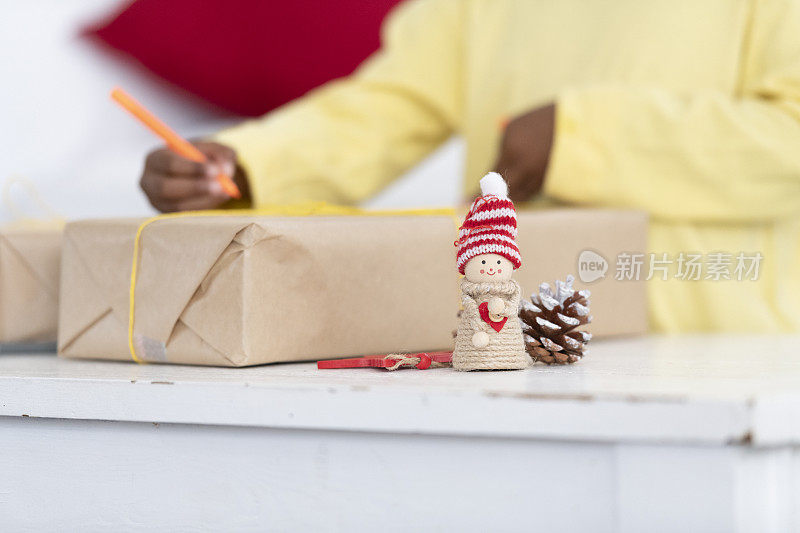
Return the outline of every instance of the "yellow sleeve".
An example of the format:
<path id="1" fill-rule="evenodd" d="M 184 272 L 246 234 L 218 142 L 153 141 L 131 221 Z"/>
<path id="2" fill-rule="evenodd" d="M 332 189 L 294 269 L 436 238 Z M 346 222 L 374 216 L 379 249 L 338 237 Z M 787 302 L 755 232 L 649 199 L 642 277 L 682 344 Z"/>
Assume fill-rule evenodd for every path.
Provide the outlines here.
<path id="1" fill-rule="evenodd" d="M 800 214 L 800 9 L 797 2 L 757 2 L 741 67 L 743 76 L 738 95 L 732 96 L 709 90 L 681 94 L 656 88 L 628 86 L 571 87 L 557 97 L 556 136 L 544 188 L 545 195 L 569 202 L 642 209 L 657 218 L 687 221 L 765 221 Z"/>
<path id="2" fill-rule="evenodd" d="M 460 4 L 459 0 L 416 0 L 401 4 L 390 16 L 383 29 L 381 49 L 351 76 L 331 83 L 264 117 L 216 134 L 215 140 L 234 147 L 248 176 L 255 205 L 298 202 L 311 200 L 351 204 L 369 197 L 429 153 L 450 136 L 456 128 L 462 100 L 460 90 L 461 36 Z"/>

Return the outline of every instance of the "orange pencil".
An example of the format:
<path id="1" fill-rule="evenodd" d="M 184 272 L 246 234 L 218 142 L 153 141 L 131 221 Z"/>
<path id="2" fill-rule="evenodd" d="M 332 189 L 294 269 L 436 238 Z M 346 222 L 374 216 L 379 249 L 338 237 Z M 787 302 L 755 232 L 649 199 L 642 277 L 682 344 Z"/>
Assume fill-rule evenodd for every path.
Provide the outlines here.
<path id="1" fill-rule="evenodd" d="M 114 88 L 111 92 L 111 98 L 138 119 L 147 127 L 166 142 L 168 148 L 177 154 L 193 161 L 204 163 L 208 162 L 207 157 L 194 146 L 180 136 L 128 94 L 120 88 Z M 215 178 L 225 192 L 232 198 L 241 198 L 241 193 L 231 177 L 221 171 Z"/>

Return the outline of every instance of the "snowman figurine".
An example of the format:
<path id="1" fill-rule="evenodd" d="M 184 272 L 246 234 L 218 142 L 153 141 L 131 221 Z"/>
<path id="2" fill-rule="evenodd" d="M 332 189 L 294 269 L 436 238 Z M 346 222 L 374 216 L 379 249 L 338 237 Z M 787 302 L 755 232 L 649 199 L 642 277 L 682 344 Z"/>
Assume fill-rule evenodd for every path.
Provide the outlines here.
<path id="1" fill-rule="evenodd" d="M 521 294 L 520 286 L 511 278 L 514 270 L 521 266 L 521 256 L 516 243 L 517 231 L 516 210 L 508 196 L 506 183 L 499 174 L 492 172 L 480 180 L 482 194 L 472 205 L 459 231 L 456 262 L 460 273 L 465 275 L 461 282 L 462 298 L 462 311 L 453 354 L 453 368 L 460 371 L 518 369 L 526 368 L 532 362 L 525 349 L 520 323 L 517 317 Z"/>

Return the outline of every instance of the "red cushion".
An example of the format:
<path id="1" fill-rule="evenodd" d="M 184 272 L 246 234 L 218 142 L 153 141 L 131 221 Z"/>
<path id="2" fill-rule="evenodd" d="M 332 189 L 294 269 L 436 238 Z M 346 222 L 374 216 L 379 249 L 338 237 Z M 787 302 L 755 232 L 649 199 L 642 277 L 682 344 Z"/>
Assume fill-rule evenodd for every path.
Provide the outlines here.
<path id="1" fill-rule="evenodd" d="M 332 79 L 347 75 L 379 46 L 379 27 L 388 11 L 401 0 L 271 0 L 205 0 L 135 0 L 110 19 L 87 29 L 85 33 L 134 58 L 153 73 L 222 108 L 242 115 L 257 116 L 285 103 Z"/>

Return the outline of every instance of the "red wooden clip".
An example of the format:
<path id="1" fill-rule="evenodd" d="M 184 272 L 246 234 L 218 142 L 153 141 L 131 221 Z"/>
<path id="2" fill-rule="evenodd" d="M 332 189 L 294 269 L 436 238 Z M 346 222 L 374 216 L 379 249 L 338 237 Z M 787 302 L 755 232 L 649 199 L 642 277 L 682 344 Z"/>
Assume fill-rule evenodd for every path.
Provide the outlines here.
<path id="1" fill-rule="evenodd" d="M 376 355 L 356 358 L 329 360 L 317 361 L 318 369 L 365 368 L 363 367 L 384 368 L 392 370 L 399 368 L 405 368 L 414 367 L 421 370 L 428 369 L 434 363 L 444 364 L 452 362 L 452 352 L 446 351 L 439 352 L 429 352 L 402 354 L 396 354 Z"/>

